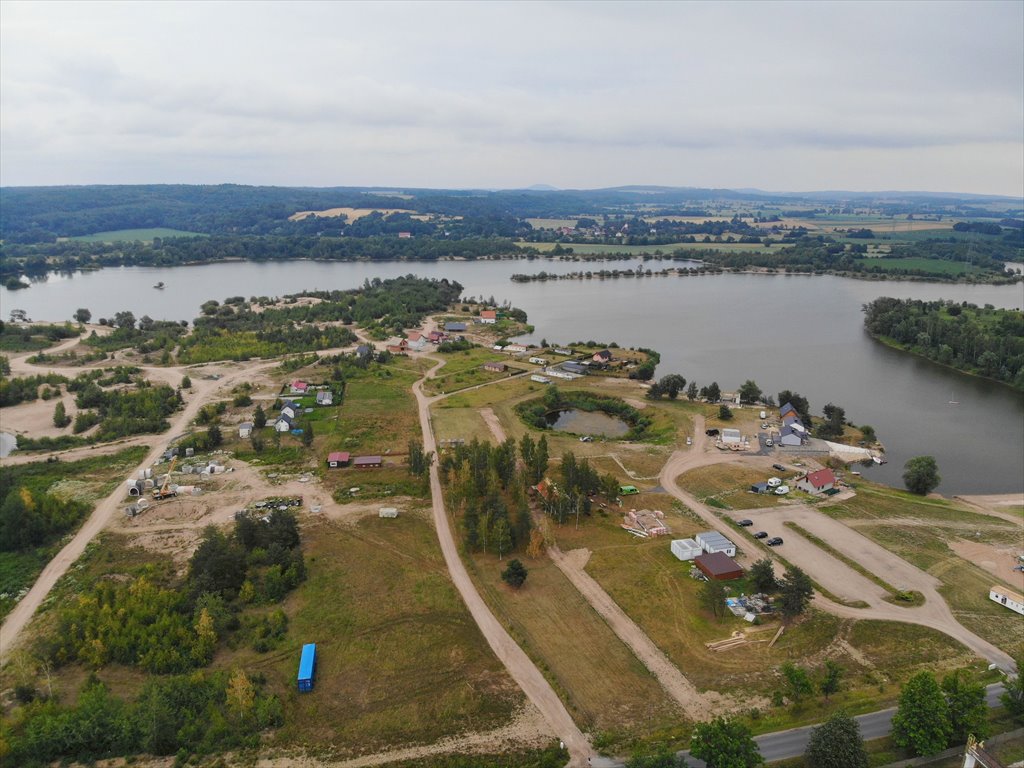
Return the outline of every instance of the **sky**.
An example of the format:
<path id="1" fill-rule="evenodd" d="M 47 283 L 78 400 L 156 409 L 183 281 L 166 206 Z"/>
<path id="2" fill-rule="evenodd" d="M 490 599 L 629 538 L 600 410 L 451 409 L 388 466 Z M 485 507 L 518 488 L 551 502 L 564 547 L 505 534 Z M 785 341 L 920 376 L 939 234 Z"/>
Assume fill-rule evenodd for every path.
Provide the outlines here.
<path id="1" fill-rule="evenodd" d="M 464 188 L 518 188 L 542 183 L 562 188 L 595 188 L 630 184 L 787 190 L 912 190 L 1024 195 L 1024 2 L 575 2 L 227 2 L 4 2 L 0 3 L 0 185 L 187 183 Z"/>

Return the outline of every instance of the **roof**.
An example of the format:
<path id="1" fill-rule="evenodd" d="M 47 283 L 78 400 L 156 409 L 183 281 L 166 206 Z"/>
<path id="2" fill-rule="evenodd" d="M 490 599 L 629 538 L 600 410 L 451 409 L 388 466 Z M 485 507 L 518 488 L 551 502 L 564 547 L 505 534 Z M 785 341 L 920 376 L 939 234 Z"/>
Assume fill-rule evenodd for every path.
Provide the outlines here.
<path id="1" fill-rule="evenodd" d="M 246 428 L 252 429 L 254 425 L 253 424 L 252 422 L 243 422 L 239 424 L 239 428 L 241 429 Z"/>
<path id="2" fill-rule="evenodd" d="M 796 429 L 791 425 L 786 425 L 788 426 L 784 426 L 780 432 L 780 437 L 784 437 L 790 435 L 795 435 L 802 439 L 803 435 L 803 432 Z"/>
<path id="3" fill-rule="evenodd" d="M 298 680 L 312 680 L 316 654 L 316 644 L 310 643 L 303 645 L 300 660 L 298 676 Z"/>
<path id="4" fill-rule="evenodd" d="M 727 555 L 722 552 L 713 552 L 697 556 L 694 561 L 699 568 L 713 578 L 726 575 L 742 573 L 742 568 L 737 562 Z"/>
<path id="5" fill-rule="evenodd" d="M 605 357 L 610 359 L 612 357 L 612 353 L 608 349 L 604 349 L 594 353 L 594 357 Z"/>
<path id="6" fill-rule="evenodd" d="M 1012 590 L 1000 585 L 994 585 L 990 588 L 990 592 L 996 592 L 1019 603 L 1024 604 L 1024 596 Z"/>
<path id="7" fill-rule="evenodd" d="M 708 531 L 697 534 L 696 538 L 703 542 L 706 546 L 723 547 L 735 547 L 734 543 L 724 535 L 716 531 Z"/>
<path id="8" fill-rule="evenodd" d="M 466 331 L 466 324 L 462 322 L 449 322 L 444 324 L 444 330 L 449 331 Z"/>
<path id="9" fill-rule="evenodd" d="M 368 354 L 372 351 L 370 346 L 365 344 L 357 345 L 356 352 L 360 356 Z"/>
<path id="10" fill-rule="evenodd" d="M 284 413 L 281 413 L 276 421 L 283 421 L 289 424 L 294 424 L 295 420 L 291 417 Z"/>
<path id="11" fill-rule="evenodd" d="M 417 331 L 410 331 L 407 335 L 408 341 L 417 341 L 422 338 L 423 334 Z"/>
<path id="12" fill-rule="evenodd" d="M 587 373 L 589 369 L 587 367 L 575 362 L 567 362 L 562 364 L 562 369 L 570 372 L 577 373 Z"/>
<path id="13" fill-rule="evenodd" d="M 721 431 L 721 435 L 724 437 L 733 437 L 737 438 L 741 437 L 741 433 L 739 429 L 731 428 L 723 428 Z"/>
<path id="14" fill-rule="evenodd" d="M 295 380 L 291 383 L 291 387 L 295 389 L 300 389 L 304 390 L 308 387 L 307 383 L 301 380 Z"/>
<path id="15" fill-rule="evenodd" d="M 328 456 L 328 462 L 337 462 L 341 463 L 348 462 L 350 458 L 350 452 L 331 452 Z"/>
<path id="16" fill-rule="evenodd" d="M 494 310 L 484 310 L 480 312 L 480 317 L 484 319 L 497 319 L 497 312 Z"/>
<path id="17" fill-rule="evenodd" d="M 812 473 L 808 473 L 805 478 L 808 483 L 813 487 L 818 488 L 823 487 L 830 484 L 834 484 L 836 480 L 835 476 L 831 469 L 825 468 Z"/>
<path id="18" fill-rule="evenodd" d="M 796 413 L 795 407 L 789 401 L 780 407 L 780 415 L 784 416 L 787 412 L 791 412 Z"/>
<path id="19" fill-rule="evenodd" d="M 371 455 L 369 456 L 364 456 L 356 457 L 353 462 L 356 466 L 371 464 L 382 464 L 382 457 L 379 455 Z"/>

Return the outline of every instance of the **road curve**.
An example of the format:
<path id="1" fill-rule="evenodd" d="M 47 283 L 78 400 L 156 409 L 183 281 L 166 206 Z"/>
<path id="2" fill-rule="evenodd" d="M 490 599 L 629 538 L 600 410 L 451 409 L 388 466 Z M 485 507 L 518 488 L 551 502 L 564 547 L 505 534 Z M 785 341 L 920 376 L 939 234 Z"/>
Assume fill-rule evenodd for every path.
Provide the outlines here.
<path id="1" fill-rule="evenodd" d="M 555 692 L 536 666 L 495 617 L 479 594 L 470 578 L 460 557 L 445 508 L 437 463 L 433 461 L 429 470 L 434 522 L 441 548 L 452 580 L 489 645 L 530 700 L 540 711 L 551 728 L 564 743 L 570 754 L 572 766 L 587 766 L 596 754 L 585 736 L 576 725 Z M 435 398 L 427 398 L 422 391 L 422 383 L 445 364 L 440 360 L 425 376 L 413 385 L 413 392 L 416 397 L 425 451 L 436 452 L 436 444 L 430 421 L 429 405 Z"/>

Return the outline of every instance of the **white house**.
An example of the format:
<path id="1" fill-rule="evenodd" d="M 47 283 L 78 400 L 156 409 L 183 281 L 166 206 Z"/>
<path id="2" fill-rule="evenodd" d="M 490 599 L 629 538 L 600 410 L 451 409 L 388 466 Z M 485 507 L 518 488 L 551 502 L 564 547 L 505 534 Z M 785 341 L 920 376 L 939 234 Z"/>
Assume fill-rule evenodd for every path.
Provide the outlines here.
<path id="1" fill-rule="evenodd" d="M 700 545 L 694 539 L 689 539 L 672 540 L 670 549 L 673 555 L 682 561 L 687 561 L 692 560 L 704 551 Z"/>
<path id="2" fill-rule="evenodd" d="M 421 351 L 426 347 L 427 341 L 425 337 L 420 332 L 412 331 L 407 336 L 408 348 L 417 351 Z"/>
<path id="3" fill-rule="evenodd" d="M 282 407 L 281 414 L 287 416 L 291 419 L 296 419 L 303 409 L 298 404 L 288 401 Z"/>
<path id="4" fill-rule="evenodd" d="M 730 557 L 735 557 L 736 553 L 736 545 L 730 540 L 722 534 L 716 531 L 710 531 L 697 534 L 695 538 L 697 544 L 699 544 L 703 550 L 709 553 L 721 552 Z"/>
<path id="5" fill-rule="evenodd" d="M 316 404 L 322 406 L 329 406 L 333 404 L 333 393 L 329 390 L 318 390 L 316 397 Z"/>
<path id="6" fill-rule="evenodd" d="M 292 394 L 306 394 L 309 385 L 305 382 L 301 380 L 294 380 L 290 386 L 290 390 Z"/>
<path id="7" fill-rule="evenodd" d="M 777 442 L 781 445 L 786 446 L 801 446 L 803 443 L 803 438 L 799 432 L 794 430 L 792 426 L 785 426 L 781 431 L 780 436 Z"/>
<path id="8" fill-rule="evenodd" d="M 739 429 L 726 428 L 721 430 L 721 439 L 723 443 L 732 444 L 738 444 L 743 440 Z"/>
<path id="9" fill-rule="evenodd" d="M 293 418 L 283 413 L 275 422 L 274 426 L 276 431 L 284 433 L 290 431 L 295 425 Z"/>
<path id="10" fill-rule="evenodd" d="M 530 375 L 530 380 L 539 383 L 546 384 L 550 384 L 550 379 L 546 377 L 536 374 Z"/>
<path id="11" fill-rule="evenodd" d="M 252 432 L 253 428 L 253 422 L 244 422 L 239 425 L 239 437 L 244 439 L 249 438 Z"/>
<path id="12" fill-rule="evenodd" d="M 995 585 L 990 588 L 989 596 L 991 600 L 1012 610 L 1020 614 L 1024 615 L 1024 596 L 999 585 Z"/>
<path id="13" fill-rule="evenodd" d="M 813 494 L 820 494 L 835 488 L 836 478 L 831 469 L 826 468 L 808 474 L 796 480 L 795 485 L 797 489 Z"/>

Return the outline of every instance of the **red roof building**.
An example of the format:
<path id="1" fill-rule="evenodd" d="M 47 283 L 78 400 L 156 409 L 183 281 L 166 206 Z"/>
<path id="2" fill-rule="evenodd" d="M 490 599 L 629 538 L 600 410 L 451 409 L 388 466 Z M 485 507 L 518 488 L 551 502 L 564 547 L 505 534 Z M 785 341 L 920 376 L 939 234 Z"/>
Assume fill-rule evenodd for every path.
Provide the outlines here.
<path id="1" fill-rule="evenodd" d="M 335 468 L 347 465 L 350 460 L 350 452 L 333 452 L 328 455 L 327 461 L 328 467 Z"/>
<path id="2" fill-rule="evenodd" d="M 743 574 L 743 569 L 737 562 L 727 555 L 721 552 L 714 552 L 697 556 L 693 561 L 696 566 L 709 580 L 729 580 L 741 578 Z"/>
<path id="3" fill-rule="evenodd" d="M 356 468 L 362 468 L 381 467 L 383 463 L 382 457 L 378 455 L 374 456 L 364 456 L 356 457 L 353 462 L 353 466 Z"/>
<path id="4" fill-rule="evenodd" d="M 306 393 L 309 385 L 305 382 L 300 380 L 294 380 L 290 386 L 291 392 L 297 394 L 302 394 Z"/>
<path id="5" fill-rule="evenodd" d="M 795 486 L 799 489 L 812 494 L 819 494 L 834 488 L 837 479 L 831 469 L 826 468 L 808 474 L 800 478 L 795 482 Z"/>

